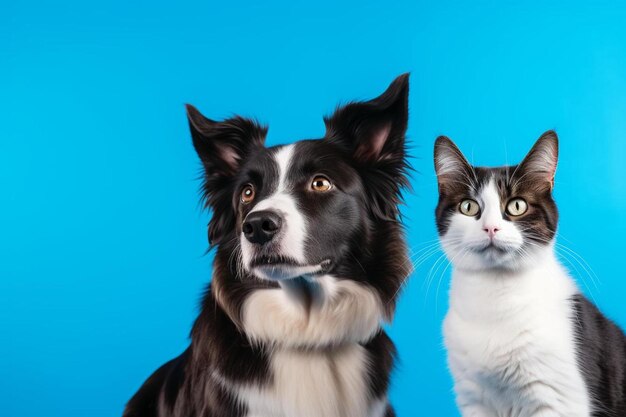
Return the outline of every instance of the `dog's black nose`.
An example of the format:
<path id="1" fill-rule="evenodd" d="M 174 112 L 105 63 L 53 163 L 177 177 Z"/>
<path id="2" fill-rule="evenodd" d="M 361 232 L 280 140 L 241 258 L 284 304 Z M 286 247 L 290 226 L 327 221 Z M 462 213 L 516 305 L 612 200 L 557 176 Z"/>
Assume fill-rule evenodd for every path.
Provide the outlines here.
<path id="1" fill-rule="evenodd" d="M 271 211 L 257 211 L 249 214 L 244 221 L 242 228 L 244 235 L 249 242 L 259 244 L 264 244 L 272 240 L 274 236 L 280 229 L 282 222 L 281 216 Z"/>

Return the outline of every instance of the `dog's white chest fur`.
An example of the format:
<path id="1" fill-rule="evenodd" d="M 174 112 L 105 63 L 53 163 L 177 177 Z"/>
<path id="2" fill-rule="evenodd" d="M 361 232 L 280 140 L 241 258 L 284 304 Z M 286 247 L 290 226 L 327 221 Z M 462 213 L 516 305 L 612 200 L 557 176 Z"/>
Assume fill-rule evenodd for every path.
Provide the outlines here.
<path id="1" fill-rule="evenodd" d="M 243 306 L 243 328 L 252 342 L 263 341 L 273 347 L 269 354 L 271 379 L 261 385 L 232 384 L 222 379 L 217 380 L 248 409 L 247 417 L 383 417 L 387 404 L 386 398 L 373 399 L 368 382 L 371 378 L 371 358 L 361 343 L 367 342 L 380 328 L 383 312 L 380 299 L 371 288 L 348 280 L 339 280 L 331 276 L 326 275 L 316 278 L 314 283 L 316 298 L 306 309 L 293 292 L 296 288 L 280 288 L 259 290 L 250 295 Z"/>
<path id="2" fill-rule="evenodd" d="M 445 344 L 448 350 L 448 362 L 454 378 L 458 404 L 464 416 L 489 417 L 590 416 L 589 396 L 576 359 L 576 348 L 573 327 L 575 319 L 570 299 L 579 290 L 554 259 L 548 259 L 531 271 L 510 276 L 500 276 L 454 271 L 450 294 L 450 308 L 444 323 Z"/>
<path id="3" fill-rule="evenodd" d="M 248 417 L 382 417 L 387 402 L 377 401 L 372 404 L 367 384 L 368 356 L 362 346 L 354 344 L 329 352 L 308 352 L 293 350 L 274 351 L 271 362 L 272 382 L 264 387 L 242 386 L 230 387 L 231 392 L 235 394 L 248 410 Z"/>

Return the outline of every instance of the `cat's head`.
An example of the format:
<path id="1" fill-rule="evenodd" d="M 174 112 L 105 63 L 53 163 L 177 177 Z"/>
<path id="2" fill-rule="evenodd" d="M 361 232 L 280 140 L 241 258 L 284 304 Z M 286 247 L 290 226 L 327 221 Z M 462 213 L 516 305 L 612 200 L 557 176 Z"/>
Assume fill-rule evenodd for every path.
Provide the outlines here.
<path id="1" fill-rule="evenodd" d="M 470 165 L 456 145 L 447 137 L 439 137 L 435 144 L 435 167 L 437 174 L 439 190 L 439 200 L 436 210 L 436 223 L 443 248 L 455 268 L 475 271 L 500 269 L 507 270 L 517 270 L 531 265 L 551 245 L 555 235 L 558 217 L 557 209 L 552 193 L 558 156 L 558 139 L 555 132 L 549 131 L 541 136 L 521 163 L 517 165 L 493 168 L 475 167 Z"/>

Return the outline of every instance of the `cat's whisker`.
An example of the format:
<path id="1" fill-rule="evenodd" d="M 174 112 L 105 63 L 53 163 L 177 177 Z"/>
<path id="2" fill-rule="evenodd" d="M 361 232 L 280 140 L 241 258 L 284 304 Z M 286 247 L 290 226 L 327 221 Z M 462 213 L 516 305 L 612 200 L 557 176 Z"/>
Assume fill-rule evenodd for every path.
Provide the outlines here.
<path id="1" fill-rule="evenodd" d="M 406 262 L 402 265 L 409 267 L 412 272 L 416 271 L 420 265 L 431 257 L 440 250 L 439 238 L 432 241 L 425 242 L 426 246 L 416 251 L 411 251 L 412 253 L 408 255 Z M 408 280 L 404 280 L 396 291 L 394 295 L 390 300 L 394 300 L 398 294 L 406 288 L 409 284 Z"/>
<path id="2" fill-rule="evenodd" d="M 589 295 L 594 303 L 597 303 L 595 298 L 594 293 L 588 284 L 585 275 L 586 274 L 582 274 L 576 264 L 570 258 L 567 253 L 559 252 L 557 251 L 558 256 L 559 255 L 560 259 L 568 263 L 572 267 L 575 272 L 575 276 L 582 282 Z M 570 273 L 572 272 L 570 269 Z M 597 285 L 596 288 L 597 291 Z"/>
<path id="3" fill-rule="evenodd" d="M 468 252 L 469 254 L 469 249 L 465 248 L 458 254 L 448 261 L 447 265 L 440 275 L 437 286 L 435 298 L 435 312 L 438 313 L 438 306 L 439 294 L 440 286 L 442 281 L 445 276 L 445 274 L 450 266 L 453 265 L 454 261 L 461 255 L 461 261 L 465 256 Z"/>
<path id="4" fill-rule="evenodd" d="M 410 257 L 411 256 L 429 247 L 434 245 L 439 244 L 439 239 L 433 239 L 431 240 L 422 242 L 417 245 L 411 246 L 407 248 L 409 252 Z"/>
<path id="5" fill-rule="evenodd" d="M 599 290 L 598 286 L 593 276 L 575 256 L 567 251 L 568 248 L 563 248 L 561 244 L 555 242 L 555 252 L 563 261 L 568 263 L 573 269 L 574 274 L 578 277 L 585 287 L 587 292 L 594 302 L 596 302 L 594 294 L 587 281 L 587 276 L 592 282 L 593 286 L 596 290 Z M 531 246 L 541 248 L 542 246 L 532 241 L 528 241 L 527 244 Z M 579 266 L 582 268 L 585 273 L 581 273 Z M 550 241 L 546 240 L 542 240 L 549 244 Z"/>
<path id="6" fill-rule="evenodd" d="M 449 260 L 448 259 L 445 267 L 442 271 L 439 277 L 436 289 L 435 298 L 435 313 L 438 314 L 438 304 L 439 298 L 440 286 L 446 272 L 452 263 L 453 262 Z"/>
<path id="7" fill-rule="evenodd" d="M 424 254 L 430 251 L 434 248 L 439 248 L 441 244 L 437 243 L 434 243 L 418 251 L 417 251 L 409 256 L 409 260 L 414 261 L 417 259 L 421 258 Z"/>
<path id="8" fill-rule="evenodd" d="M 591 281 L 596 290 L 599 290 L 600 279 L 595 272 L 584 258 L 572 249 L 558 242 L 554 242 L 555 251 L 573 267 L 582 280 L 586 280 L 585 276 L 581 273 L 576 264 L 580 266 Z M 525 233 L 532 238 L 548 244 L 552 241 L 532 233 Z"/>
<path id="9" fill-rule="evenodd" d="M 437 247 L 436 247 L 432 249 L 432 250 L 425 254 L 419 259 L 418 259 L 414 265 L 415 270 L 416 269 L 428 260 L 434 255 L 441 251 L 441 248 Z"/>
<path id="10" fill-rule="evenodd" d="M 595 278 L 593 282 L 601 283 L 600 279 L 593 269 L 585 259 L 579 254 L 570 248 L 564 245 L 557 242 L 556 245 L 560 248 L 565 250 L 572 254 L 573 256 L 581 261 L 591 273 L 592 275 L 592 279 Z"/>
<path id="11" fill-rule="evenodd" d="M 448 262 L 442 262 L 440 256 L 431 267 L 426 281 L 428 293 L 436 278 L 435 309 L 438 313 L 439 292 L 449 268 L 453 268 L 449 310 L 444 328 L 445 340 L 462 415 L 484 414 L 509 415 L 515 409 L 517 414 L 537 415 L 536 403 L 542 410 L 558 416 L 587 415 L 597 412 L 620 416 L 626 397 L 621 389 L 626 338 L 616 325 L 600 313 L 593 303 L 597 304 L 592 290 L 598 290 L 599 277 L 587 261 L 576 251 L 556 239 L 557 209 L 551 193 L 558 159 L 558 138 L 552 130 L 541 136 L 520 164 L 508 166 L 508 153 L 505 145 L 505 166 L 494 168 L 473 168 L 458 148 L 449 139 L 439 138 L 435 147 L 435 164 L 440 192 L 436 218 Z M 510 400 L 501 398 L 504 391 L 514 393 Z M 598 397 L 611 399 L 596 405 Z M 477 204 L 478 210 L 470 204 L 465 204 L 466 199 Z"/>
<path id="12" fill-rule="evenodd" d="M 427 283 L 427 286 L 425 296 L 425 302 L 427 301 L 430 290 L 430 287 L 434 278 L 433 273 L 434 268 L 440 263 L 442 259 L 445 259 L 446 255 L 447 254 L 443 253 L 437 258 L 435 262 L 431 267 L 429 271 L 426 279 Z"/>

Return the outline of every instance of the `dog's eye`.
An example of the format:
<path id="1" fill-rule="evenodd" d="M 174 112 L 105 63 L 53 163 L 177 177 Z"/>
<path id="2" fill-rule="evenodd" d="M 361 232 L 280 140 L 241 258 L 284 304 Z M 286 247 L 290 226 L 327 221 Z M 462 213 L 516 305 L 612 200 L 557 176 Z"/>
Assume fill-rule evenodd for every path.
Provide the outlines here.
<path id="1" fill-rule="evenodd" d="M 311 189 L 314 191 L 320 192 L 324 192 L 328 191 L 332 188 L 332 184 L 329 179 L 323 176 L 316 176 L 313 180 L 311 184 Z"/>
<path id="2" fill-rule="evenodd" d="M 461 202 L 459 206 L 459 211 L 463 214 L 467 216 L 473 216 L 477 215 L 480 209 L 480 208 L 477 202 L 471 199 L 466 199 Z"/>
<path id="3" fill-rule="evenodd" d="M 520 216 L 525 213 L 528 209 L 528 205 L 526 201 L 521 198 L 513 198 L 507 205 L 506 210 L 509 215 L 514 216 Z"/>
<path id="4" fill-rule="evenodd" d="M 242 190 L 241 195 L 241 202 L 245 204 L 247 204 L 253 201 L 255 197 L 255 192 L 254 188 L 251 184 L 247 184 Z"/>

